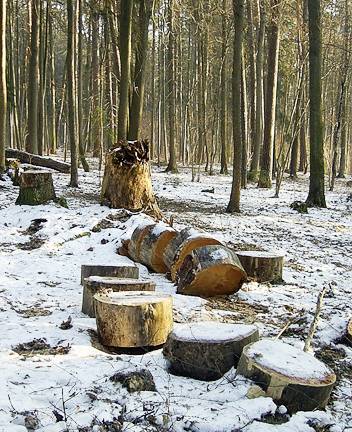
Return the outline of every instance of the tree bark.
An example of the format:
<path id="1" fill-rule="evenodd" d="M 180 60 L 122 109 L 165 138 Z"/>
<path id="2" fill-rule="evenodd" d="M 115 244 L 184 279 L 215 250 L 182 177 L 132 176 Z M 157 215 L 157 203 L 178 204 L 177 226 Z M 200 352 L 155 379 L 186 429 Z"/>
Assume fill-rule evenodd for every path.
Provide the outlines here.
<path id="1" fill-rule="evenodd" d="M 0 3 L 0 176 L 5 170 L 5 151 L 7 139 L 7 92 L 6 69 L 6 0 L 1 0 Z"/>

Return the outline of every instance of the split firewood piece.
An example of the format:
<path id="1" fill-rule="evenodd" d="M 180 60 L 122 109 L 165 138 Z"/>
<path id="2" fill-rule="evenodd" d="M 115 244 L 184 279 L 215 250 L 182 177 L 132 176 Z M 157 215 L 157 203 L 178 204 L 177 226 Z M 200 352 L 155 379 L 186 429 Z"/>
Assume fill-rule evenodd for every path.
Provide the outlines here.
<path id="1" fill-rule="evenodd" d="M 20 189 L 16 204 L 21 205 L 38 205 L 46 203 L 51 200 L 55 200 L 56 196 L 53 184 L 52 173 L 45 171 L 38 171 L 30 170 L 24 172 L 20 175 L 19 182 Z"/>
<path id="2" fill-rule="evenodd" d="M 281 282 L 283 269 L 284 255 L 275 252 L 259 251 L 238 251 L 236 253 L 240 261 L 248 276 L 260 282 Z"/>
<path id="3" fill-rule="evenodd" d="M 175 374 L 189 377 L 201 380 L 215 380 L 221 378 L 228 370 L 237 365 L 243 349 L 247 345 L 259 339 L 259 333 L 256 326 L 251 325 L 224 323 L 210 321 L 206 322 L 197 322 L 177 325 L 169 336 L 163 350 L 164 355 L 168 361 L 170 371 Z"/>
<path id="4" fill-rule="evenodd" d="M 172 304 L 172 296 L 158 293 L 138 291 L 133 291 L 129 292 L 119 292 L 99 293 L 94 295 L 95 301 L 97 329 L 100 340 L 102 344 L 108 346 L 125 348 L 153 346 L 157 346 L 165 343 L 168 335 L 172 330 L 173 325 Z"/>
<path id="5" fill-rule="evenodd" d="M 137 266 L 133 265 L 108 265 L 92 264 L 87 265 L 81 265 L 81 285 L 83 285 L 85 279 L 91 277 L 89 276 L 94 276 L 128 278 L 139 279 L 139 270 Z"/>
<path id="6" fill-rule="evenodd" d="M 195 249 L 200 248 L 204 246 L 217 245 L 223 245 L 220 241 L 208 235 L 200 233 L 195 232 L 185 239 L 179 246 L 176 252 L 170 269 L 172 281 L 175 281 L 177 273 L 181 266 L 186 256 L 191 253 Z"/>
<path id="7" fill-rule="evenodd" d="M 163 217 L 156 201 L 152 187 L 149 163 L 149 145 L 147 141 L 120 141 L 117 146 L 106 153 L 105 162 L 105 169 L 102 187 L 101 196 L 102 204 L 106 204 L 113 208 L 122 208 L 133 211 L 143 211 L 151 214 L 160 220 Z"/>
<path id="8" fill-rule="evenodd" d="M 91 317 L 95 317 L 94 295 L 99 292 L 110 291 L 116 292 L 123 291 L 155 291 L 155 283 L 150 280 L 128 278 L 130 279 L 124 279 L 113 277 L 90 276 L 84 280 L 82 307 L 82 312 Z"/>
<path id="9" fill-rule="evenodd" d="M 168 270 L 164 262 L 163 257 L 165 249 L 168 243 L 176 236 L 177 232 L 172 228 L 164 223 L 161 222 L 154 225 L 151 225 L 146 228 L 140 245 L 139 256 L 139 262 L 145 265 L 152 270 L 158 273 L 164 273 Z"/>
<path id="10" fill-rule="evenodd" d="M 186 256 L 177 274 L 177 291 L 182 294 L 195 295 L 206 297 L 218 295 L 222 295 L 231 294 L 239 290 L 246 278 L 246 274 L 236 254 L 226 247 L 219 245 L 199 247 Z"/>
<path id="11" fill-rule="evenodd" d="M 272 397 L 279 405 L 284 404 L 290 413 L 301 411 L 309 411 L 326 407 L 336 379 L 334 372 L 323 363 L 311 355 L 290 345 L 277 340 L 264 339 L 244 347 L 237 369 L 237 373 L 252 379 L 265 391 L 267 396 Z"/>

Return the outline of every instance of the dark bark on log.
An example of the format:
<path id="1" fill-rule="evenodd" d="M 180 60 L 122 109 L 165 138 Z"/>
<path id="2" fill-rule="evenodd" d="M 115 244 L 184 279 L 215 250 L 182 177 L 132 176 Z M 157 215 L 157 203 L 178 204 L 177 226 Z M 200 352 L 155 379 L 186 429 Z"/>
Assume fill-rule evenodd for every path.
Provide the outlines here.
<path id="1" fill-rule="evenodd" d="M 197 232 L 195 229 L 191 228 L 184 228 L 172 239 L 166 247 L 164 253 L 164 262 L 167 268 L 170 270 L 175 257 L 177 251 L 180 245 L 188 238 L 192 235 L 196 234 Z"/>
<path id="2" fill-rule="evenodd" d="M 6 149 L 5 156 L 6 154 L 6 158 L 13 158 L 18 160 L 22 163 L 26 163 L 34 165 L 52 169 L 64 173 L 70 173 L 70 164 L 62 162 L 46 157 L 44 157 L 21 151 L 13 149 Z"/>
<path id="3" fill-rule="evenodd" d="M 229 370 L 234 366 L 236 367 L 244 347 L 250 343 L 257 341 L 259 337 L 258 329 L 254 326 L 233 324 L 228 324 L 216 322 L 200 322 L 180 325 L 189 327 L 186 333 L 190 333 L 187 337 L 183 337 L 184 331 L 179 332 L 177 327 L 169 336 L 163 350 L 163 354 L 168 360 L 170 371 L 175 374 L 207 381 L 219 379 Z M 211 337 L 215 329 L 217 333 L 222 332 L 222 336 L 217 339 Z M 198 328 L 204 334 L 199 334 Z"/>
<path id="4" fill-rule="evenodd" d="M 177 274 L 176 280 L 177 284 L 177 291 L 182 294 L 195 295 L 206 297 L 217 295 L 222 295 L 231 294 L 239 290 L 246 278 L 246 274 L 237 256 L 229 249 L 220 245 L 212 245 L 198 248 L 194 250 L 186 256 Z"/>
<path id="5" fill-rule="evenodd" d="M 94 295 L 106 291 L 118 292 L 121 291 L 155 291 L 155 283 L 148 280 L 129 278 L 131 279 L 124 279 L 113 277 L 100 277 L 92 276 L 85 279 L 84 283 L 82 305 L 82 312 L 91 317 L 95 317 Z"/>

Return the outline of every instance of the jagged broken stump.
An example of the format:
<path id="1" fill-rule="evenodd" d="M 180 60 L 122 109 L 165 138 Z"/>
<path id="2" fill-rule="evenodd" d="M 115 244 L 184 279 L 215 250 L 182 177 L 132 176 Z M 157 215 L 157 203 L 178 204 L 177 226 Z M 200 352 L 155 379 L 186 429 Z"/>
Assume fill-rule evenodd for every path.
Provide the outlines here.
<path id="1" fill-rule="evenodd" d="M 91 276 L 113 277 L 126 278 L 130 278 L 139 279 L 139 270 L 137 266 L 133 265 L 109 265 L 91 264 L 81 265 L 81 284 L 83 285 L 85 279 Z"/>
<path id="2" fill-rule="evenodd" d="M 218 295 L 224 295 L 231 294 L 239 290 L 246 278 L 246 274 L 236 254 L 226 247 L 219 245 L 211 245 L 198 248 L 194 250 L 185 257 L 182 264 L 177 273 L 176 279 L 177 285 L 177 292 L 182 294 L 195 295 L 206 297 Z"/>
<path id="3" fill-rule="evenodd" d="M 94 297 L 95 301 L 97 329 L 99 338 L 103 345 L 114 347 L 125 348 L 156 346 L 163 344 L 172 330 L 173 325 L 172 304 L 172 297 L 166 294 L 138 291 L 133 291 L 129 292 L 113 292 L 97 294 Z"/>
<path id="4" fill-rule="evenodd" d="M 108 151 L 105 158 L 105 168 L 101 194 L 101 202 L 113 208 L 122 208 L 134 211 L 142 211 L 153 214 L 156 218 L 161 218 L 161 213 L 156 201 L 152 188 L 149 162 L 149 143 L 146 141 L 120 141 L 118 146 Z"/>
<path id="5" fill-rule="evenodd" d="M 283 269 L 284 255 L 275 252 L 259 251 L 238 251 L 236 253 L 240 261 L 248 276 L 259 282 L 281 282 Z"/>
<path id="6" fill-rule="evenodd" d="M 284 404 L 290 413 L 301 411 L 309 411 L 326 407 L 336 379 L 334 372 L 323 363 L 310 354 L 278 340 L 263 339 L 244 348 L 238 365 L 237 372 L 245 377 L 250 378 L 266 392 L 267 396 L 271 397 L 279 404 Z"/>
<path id="7" fill-rule="evenodd" d="M 56 198 L 56 196 L 53 184 L 52 173 L 45 171 L 40 171 L 31 170 L 23 172 L 20 176 L 19 183 L 20 189 L 18 199 L 17 197 L 16 204 L 19 205 L 38 205 L 46 203 Z"/>
<path id="8" fill-rule="evenodd" d="M 197 322 L 177 325 L 169 336 L 163 350 L 164 355 L 168 361 L 170 371 L 175 374 L 206 381 L 219 379 L 229 370 L 238 363 L 241 354 L 244 347 L 250 343 L 258 340 L 259 334 L 257 327 L 252 325 L 224 323 L 209 321 L 207 322 Z"/>
<path id="9" fill-rule="evenodd" d="M 128 279 L 113 277 L 90 276 L 90 277 L 84 279 L 84 283 L 82 305 L 82 312 L 91 317 L 95 317 L 95 313 L 94 294 L 107 291 L 119 292 L 120 291 L 155 291 L 155 283 L 149 280 L 128 278 Z"/>

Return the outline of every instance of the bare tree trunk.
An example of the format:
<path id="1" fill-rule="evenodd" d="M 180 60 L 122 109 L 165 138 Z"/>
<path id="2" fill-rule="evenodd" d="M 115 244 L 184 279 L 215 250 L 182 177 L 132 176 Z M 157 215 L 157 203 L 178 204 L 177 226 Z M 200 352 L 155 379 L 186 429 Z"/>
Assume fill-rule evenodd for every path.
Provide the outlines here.
<path id="1" fill-rule="evenodd" d="M 321 110 L 321 50 L 322 46 L 321 27 L 321 7 L 320 0 L 308 0 L 309 24 L 309 74 L 310 78 L 309 85 L 310 107 L 310 181 L 308 197 L 306 201 L 308 206 L 321 207 L 326 207 L 324 177 L 324 155 L 323 128 Z"/>
<path id="2" fill-rule="evenodd" d="M 221 87 L 220 100 L 221 98 L 220 107 L 221 112 L 220 115 L 220 119 L 221 153 L 221 165 L 220 174 L 228 174 L 227 159 L 227 145 L 228 147 L 227 138 L 227 92 L 226 73 L 227 63 L 226 59 L 227 49 L 227 25 L 226 18 L 227 4 L 227 0 L 222 0 L 222 6 L 223 10 L 222 17 L 222 41 L 221 52 L 222 56 L 221 73 Z"/>
<path id="3" fill-rule="evenodd" d="M 6 70 L 6 0 L 1 0 L 0 3 L 0 176 L 5 170 L 5 152 L 7 136 L 7 132 L 6 128 L 7 124 L 7 93 Z"/>
<path id="4" fill-rule="evenodd" d="M 67 0 L 67 77 L 67 89 L 68 111 L 68 125 L 70 140 L 71 162 L 71 170 L 70 187 L 78 187 L 78 147 L 76 137 L 76 94 L 75 90 L 76 86 L 76 66 L 75 68 L 76 46 L 77 16 L 73 2 L 73 0 Z"/>
<path id="5" fill-rule="evenodd" d="M 230 213 L 236 212 L 240 212 L 240 199 L 242 172 L 242 154 L 243 150 L 241 116 L 241 75 L 242 53 L 242 45 L 244 26 L 244 0 L 233 0 L 234 26 L 235 26 L 233 62 L 232 89 L 232 95 L 233 99 L 232 103 L 233 125 L 234 158 L 233 161 L 233 179 L 230 200 L 226 211 Z"/>

